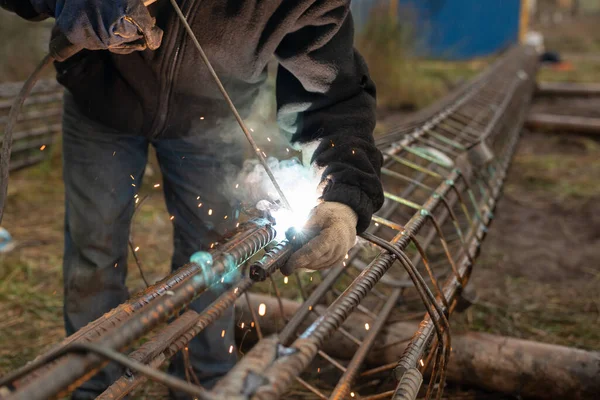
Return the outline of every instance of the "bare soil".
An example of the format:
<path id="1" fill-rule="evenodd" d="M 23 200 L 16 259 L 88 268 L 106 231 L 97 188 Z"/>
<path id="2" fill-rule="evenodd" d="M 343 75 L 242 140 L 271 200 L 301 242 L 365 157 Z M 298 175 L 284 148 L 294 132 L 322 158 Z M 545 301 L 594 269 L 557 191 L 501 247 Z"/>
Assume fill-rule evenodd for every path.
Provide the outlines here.
<path id="1" fill-rule="evenodd" d="M 600 286 L 600 183 L 597 179 L 600 172 L 600 145 L 591 139 L 575 136 L 526 133 L 520 143 L 506 183 L 505 192 L 495 212 L 495 219 L 485 241 L 470 284 L 479 294 L 475 305 L 462 315 L 457 315 L 454 322 L 455 329 L 481 330 L 500 334 L 589 349 L 600 349 L 600 300 L 598 293 Z"/>

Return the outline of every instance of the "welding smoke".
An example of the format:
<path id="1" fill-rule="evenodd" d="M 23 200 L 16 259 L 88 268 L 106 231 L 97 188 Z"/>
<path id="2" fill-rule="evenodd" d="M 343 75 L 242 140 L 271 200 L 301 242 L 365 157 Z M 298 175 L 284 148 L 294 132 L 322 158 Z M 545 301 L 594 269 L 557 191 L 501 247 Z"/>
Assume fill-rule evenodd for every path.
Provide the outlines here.
<path id="1" fill-rule="evenodd" d="M 283 238 L 286 230 L 292 227 L 299 229 L 304 225 L 310 212 L 317 204 L 320 196 L 319 185 L 321 178 L 320 172 L 316 169 L 304 166 L 297 157 L 281 161 L 274 157 L 268 157 L 267 162 L 284 194 L 291 206 L 292 211 L 285 209 L 282 205 L 278 194 L 262 165 L 255 159 L 249 160 L 245 162 L 242 170 L 232 184 L 235 189 L 234 194 L 238 200 L 244 204 L 269 213 L 274 218 L 279 239 Z"/>

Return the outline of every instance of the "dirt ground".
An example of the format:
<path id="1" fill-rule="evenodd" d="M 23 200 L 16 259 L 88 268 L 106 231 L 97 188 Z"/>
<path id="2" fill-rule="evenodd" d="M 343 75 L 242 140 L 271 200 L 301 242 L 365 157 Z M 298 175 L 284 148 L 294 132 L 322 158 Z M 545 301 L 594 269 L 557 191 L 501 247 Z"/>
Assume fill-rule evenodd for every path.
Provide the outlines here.
<path id="1" fill-rule="evenodd" d="M 489 233 L 485 241 L 470 284 L 479 293 L 475 305 L 462 314 L 454 315 L 451 322 L 454 331 L 475 330 L 600 351 L 600 205 L 600 139 L 569 134 L 525 133 L 521 140 Z M 10 195 L 3 226 L 11 232 L 18 244 L 18 248 L 7 254 L 0 254 L 0 375 L 19 367 L 64 337 L 62 322 L 62 263 L 63 195 L 60 154 L 56 152 L 47 163 L 12 174 L 9 191 Z M 167 273 L 171 248 L 171 225 L 159 190 L 153 187 L 160 179 L 157 172 L 149 170 L 139 197 L 151 196 L 144 203 L 134 221 L 133 239 L 146 275 L 152 282 Z M 583 81 L 597 80 L 600 63 L 587 60 L 584 68 L 564 72 L 545 69 L 540 74 L 544 79 L 561 80 L 579 76 Z M 546 100 L 535 105 L 536 110 L 562 110 L 585 107 L 592 113 L 600 111 L 600 102 L 564 100 L 560 103 Z M 503 397 L 461 389 L 448 391 L 447 398 L 476 399 L 504 398 Z M 132 258 L 128 283 L 132 293 L 144 286 Z M 160 389 L 153 386 L 139 393 L 137 398 L 162 398 Z"/>
<path id="2" fill-rule="evenodd" d="M 453 329 L 483 331 L 589 349 L 600 349 L 600 301 L 597 295 L 600 283 L 600 185 L 596 180 L 600 173 L 600 143 L 594 139 L 568 134 L 525 133 L 518 148 L 506 185 L 504 195 L 497 208 L 493 224 L 485 243 L 471 282 L 478 292 L 478 299 L 475 305 L 453 319 Z M 19 172 L 12 177 L 10 199 L 4 224 L 20 243 L 20 247 L 8 254 L 0 256 L 0 375 L 21 365 L 63 337 L 61 301 L 61 265 L 63 210 L 63 198 L 59 157 L 54 157 L 48 164 Z M 143 187 L 141 197 L 150 194 L 135 220 L 133 237 L 146 274 L 153 280 L 166 273 L 171 246 L 169 238 L 171 228 L 159 191 L 152 186 L 159 179 L 150 172 Z M 143 287 L 133 260 L 130 265 L 129 286 L 134 289 Z"/>
<path id="3" fill-rule="evenodd" d="M 470 284 L 478 293 L 477 303 L 463 314 L 455 316 L 454 325 L 456 329 L 479 330 L 511 336 L 589 349 L 600 349 L 600 300 L 597 295 L 600 285 L 600 183 L 596 180 L 600 173 L 600 144 L 592 139 L 569 135 L 551 135 L 544 133 L 525 133 L 520 143 L 506 183 L 504 194 L 496 209 L 494 222 L 485 241 Z"/>

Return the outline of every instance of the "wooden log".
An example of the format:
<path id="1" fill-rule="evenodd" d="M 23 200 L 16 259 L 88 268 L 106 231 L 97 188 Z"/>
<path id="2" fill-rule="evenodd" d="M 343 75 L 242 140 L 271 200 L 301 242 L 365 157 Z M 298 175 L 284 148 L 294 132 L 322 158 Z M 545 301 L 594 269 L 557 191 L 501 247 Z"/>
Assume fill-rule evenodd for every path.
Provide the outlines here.
<path id="1" fill-rule="evenodd" d="M 576 97 L 589 96 L 600 96 L 600 83 L 579 83 L 557 82 L 540 82 L 537 86 L 536 94 L 542 96 L 559 96 L 563 97 L 572 96 Z"/>
<path id="2" fill-rule="evenodd" d="M 448 381 L 467 384 L 493 391 L 517 395 L 525 398 L 581 400 L 598 398 L 600 391 L 600 353 L 512 338 L 482 333 L 471 332 L 452 335 L 452 354 L 448 367 Z M 377 366 L 395 362 L 399 360 L 409 340 L 417 329 L 417 322 L 401 322 L 388 325 L 381 331 L 377 346 L 369 353 L 366 361 L 368 365 Z M 274 297 L 256 294 L 250 294 L 251 307 L 256 311 L 261 303 L 266 305 L 266 314 L 258 319 L 264 336 L 275 333 L 281 328 L 281 317 L 288 319 L 300 308 L 302 304 L 288 300 L 282 300 L 281 308 Z M 350 359 L 356 349 L 356 344 L 337 332 L 325 345 L 324 351 L 333 356 L 342 359 Z M 367 332 L 364 328 L 364 322 L 368 320 L 355 313 L 344 323 L 344 328 L 362 341 Z M 237 301 L 236 310 L 242 321 L 249 325 L 251 321 L 251 314 L 246 301 Z M 323 312 L 323 308 L 317 308 L 316 312 Z"/>
<path id="3" fill-rule="evenodd" d="M 566 116 L 536 113 L 528 116 L 525 126 L 530 129 L 535 130 L 574 132 L 588 134 L 600 135 L 600 118 L 595 118 L 571 116 Z"/>

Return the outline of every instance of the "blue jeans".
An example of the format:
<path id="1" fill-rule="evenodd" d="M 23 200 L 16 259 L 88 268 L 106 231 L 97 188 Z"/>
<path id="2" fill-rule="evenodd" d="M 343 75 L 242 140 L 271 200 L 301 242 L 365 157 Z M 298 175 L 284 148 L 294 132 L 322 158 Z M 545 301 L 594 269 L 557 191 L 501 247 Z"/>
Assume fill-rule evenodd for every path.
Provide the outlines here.
<path id="1" fill-rule="evenodd" d="M 112 130 L 82 115 L 70 95 L 66 92 L 63 122 L 63 156 L 66 203 L 64 265 L 64 317 L 67 336 L 129 299 L 129 294 L 125 282 L 127 271 L 128 242 L 136 195 L 141 185 L 147 161 L 149 144 L 155 147 L 163 178 L 164 195 L 169 214 L 174 217 L 174 250 L 171 267 L 172 271 L 187 263 L 194 252 L 209 249 L 210 244 L 235 227 L 236 219 L 234 208 L 219 189 L 224 175 L 239 166 L 242 160 L 242 146 L 222 143 L 215 133 L 175 139 L 151 139 Z M 203 385 L 210 387 L 233 366 L 236 360 L 235 351 L 230 353 L 229 348 L 234 344 L 234 315 L 231 309 L 191 341 L 189 348 L 190 359 L 194 371 Z M 73 398 L 94 398 L 119 376 L 122 370 L 116 366 L 110 365 L 75 391 Z M 190 307 L 199 313 L 217 297 L 216 293 L 206 292 Z M 182 354 L 178 354 L 171 363 L 170 372 L 181 378 L 185 377 Z"/>

